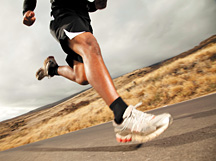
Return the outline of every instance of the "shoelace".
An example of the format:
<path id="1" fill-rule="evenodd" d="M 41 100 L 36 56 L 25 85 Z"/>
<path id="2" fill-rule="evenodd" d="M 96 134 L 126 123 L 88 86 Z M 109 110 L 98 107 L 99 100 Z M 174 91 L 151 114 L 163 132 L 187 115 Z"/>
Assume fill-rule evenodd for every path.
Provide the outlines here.
<path id="1" fill-rule="evenodd" d="M 130 119 L 129 122 L 133 121 L 131 122 L 133 122 L 133 127 L 132 125 L 131 131 L 135 131 L 140 132 L 143 128 L 143 124 L 147 125 L 150 120 L 152 119 L 153 115 L 145 113 L 136 109 L 138 107 L 141 105 L 142 105 L 142 103 L 138 103 L 138 104 L 134 106 L 131 112 L 131 117 L 128 119 Z"/>

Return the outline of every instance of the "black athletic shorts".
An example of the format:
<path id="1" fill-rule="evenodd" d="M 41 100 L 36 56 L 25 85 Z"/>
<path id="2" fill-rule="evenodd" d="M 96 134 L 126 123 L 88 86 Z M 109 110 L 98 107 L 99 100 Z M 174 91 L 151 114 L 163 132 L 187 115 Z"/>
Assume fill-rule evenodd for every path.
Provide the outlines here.
<path id="1" fill-rule="evenodd" d="M 69 48 L 68 43 L 68 38 L 64 31 L 64 29 L 69 32 L 89 32 L 93 33 L 92 27 L 91 27 L 90 23 L 91 21 L 89 17 L 88 12 L 80 10 L 80 11 L 73 10 L 69 9 L 57 9 L 59 10 L 52 11 L 52 15 L 54 18 L 55 19 L 50 22 L 50 28 L 51 34 L 58 40 L 61 45 L 62 48 L 67 55 L 66 60 L 69 66 L 73 68 L 73 60 L 80 61 L 78 62 L 83 62 L 82 57 Z"/>

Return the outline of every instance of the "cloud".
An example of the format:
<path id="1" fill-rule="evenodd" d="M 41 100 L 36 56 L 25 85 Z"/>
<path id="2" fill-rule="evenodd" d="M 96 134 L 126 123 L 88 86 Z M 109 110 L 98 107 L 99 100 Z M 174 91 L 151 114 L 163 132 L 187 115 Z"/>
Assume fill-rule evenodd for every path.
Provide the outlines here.
<path id="1" fill-rule="evenodd" d="M 216 11 L 215 1 L 210 0 L 202 1 L 191 0 L 190 2 L 174 0 L 175 1 L 164 0 L 156 1 L 140 0 L 135 3 L 131 1 L 121 1 L 109 3 L 107 10 L 92 16 L 102 24 L 95 23 L 93 18 L 93 25 L 95 29 L 95 34 L 99 39 L 101 41 L 103 54 L 106 60 L 114 63 L 107 63 L 112 74 L 113 70 L 115 76 L 121 73 L 129 72 L 128 65 L 129 63 L 130 69 L 140 68 L 174 56 L 191 48 L 201 41 L 214 34 L 216 30 L 215 26 L 214 15 Z M 114 69 L 119 65 L 118 72 Z"/>
<path id="2" fill-rule="evenodd" d="M 0 122 L 4 120 L 8 119 L 21 115 L 30 111 L 34 109 L 35 108 L 28 108 L 24 107 L 26 108 L 20 107 L 3 107 L 5 108 L 1 108 Z"/>

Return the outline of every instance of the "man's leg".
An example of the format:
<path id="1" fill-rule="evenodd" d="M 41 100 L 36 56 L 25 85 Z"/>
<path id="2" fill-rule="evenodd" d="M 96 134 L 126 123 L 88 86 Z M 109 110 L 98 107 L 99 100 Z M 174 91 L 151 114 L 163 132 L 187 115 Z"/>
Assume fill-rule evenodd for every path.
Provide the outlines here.
<path id="1" fill-rule="evenodd" d="M 86 76 L 84 66 L 84 64 L 74 60 L 73 67 L 72 69 L 70 66 L 59 66 L 57 71 L 58 73 L 58 75 L 62 76 L 81 85 L 85 85 L 89 84 L 87 79 Z"/>
<path id="2" fill-rule="evenodd" d="M 73 69 L 69 66 L 58 66 L 53 56 L 51 56 L 46 59 L 42 68 L 40 68 L 35 77 L 42 79 L 46 76 L 50 76 L 59 75 L 64 77 L 79 84 L 84 85 L 90 83 L 101 96 L 114 113 L 116 123 L 119 124 L 123 121 L 123 115 L 125 111 L 128 106 L 119 96 L 115 88 L 111 78 L 102 58 L 100 51 L 99 45 L 94 37 L 91 33 L 84 33 L 77 36 L 71 40 L 68 39 L 68 44 L 70 47 L 75 45 L 78 50 L 76 52 L 82 56 L 84 63 L 73 60 Z M 72 47 L 71 50 L 75 51 Z"/>
<path id="3" fill-rule="evenodd" d="M 65 66 L 59 66 L 56 61 L 54 57 L 52 56 L 50 56 L 45 59 L 45 60 L 42 67 L 36 72 L 36 77 L 38 80 L 42 80 L 45 77 L 52 77 L 56 75 L 59 75 L 64 77 L 81 85 L 85 85 L 89 84 L 86 77 L 84 68 L 84 64 L 75 60 L 71 60 L 73 61 L 73 68 L 67 65 Z"/>
<path id="4" fill-rule="evenodd" d="M 128 106 L 119 96 L 114 86 L 113 82 L 107 69 L 104 63 L 99 46 L 94 36 L 90 33 L 86 32 L 81 34 L 77 36 L 73 39 L 68 41 L 69 47 L 83 58 L 84 66 L 86 77 L 88 81 L 95 89 L 101 96 L 110 107 L 113 110 L 115 118 L 115 122 L 113 123 L 116 135 L 117 140 L 120 142 L 129 142 L 132 140 L 141 142 L 145 142 L 153 139 L 158 136 L 165 131 L 172 122 L 172 118 L 170 114 L 162 114 L 157 116 L 149 114 L 136 110 L 136 106 L 131 106 L 133 105 Z"/>
<path id="5" fill-rule="evenodd" d="M 68 44 L 71 49 L 78 54 L 83 58 L 84 69 L 86 77 L 88 81 L 102 98 L 111 109 L 114 113 L 116 123 L 119 124 L 123 121 L 123 115 L 125 111 L 128 106 L 121 98 L 117 92 L 115 88 L 111 77 L 104 63 L 101 53 L 100 48 L 94 36 L 89 32 L 85 32 L 68 41 Z"/>
<path id="6" fill-rule="evenodd" d="M 113 122 L 114 130 L 116 134 L 116 137 L 119 142 L 129 142 L 133 140 L 140 142 L 145 142 L 153 139 L 158 136 L 165 131 L 172 122 L 172 118 L 170 114 L 162 114 L 157 116 L 149 114 L 136 110 L 136 108 L 139 104 L 135 106 L 132 105 L 128 106 L 119 96 L 115 88 L 111 78 L 107 69 L 103 61 L 98 43 L 94 37 L 91 33 L 86 32 L 77 36 L 73 40 L 68 40 L 68 44 L 70 48 L 82 57 L 84 63 L 75 62 L 73 69 L 67 66 L 61 67 L 58 66 L 53 57 L 49 57 L 45 60 L 44 65 L 37 73 L 38 80 L 42 79 L 46 76 L 53 76 L 57 74 L 65 77 L 73 81 L 78 82 L 86 81 L 90 83 L 101 96 L 110 107 L 114 113 L 115 118 L 115 122 Z M 54 70 L 49 70 L 52 68 Z M 77 81 L 80 79 L 81 81 Z"/>
<path id="7" fill-rule="evenodd" d="M 84 65 L 86 77 L 88 81 L 94 88 L 104 100 L 109 107 L 119 96 L 114 86 L 113 82 L 107 69 L 104 63 L 99 46 L 94 36 L 89 32 L 85 32 L 77 36 L 71 40 L 68 40 L 69 46 L 69 47 L 83 58 Z"/>

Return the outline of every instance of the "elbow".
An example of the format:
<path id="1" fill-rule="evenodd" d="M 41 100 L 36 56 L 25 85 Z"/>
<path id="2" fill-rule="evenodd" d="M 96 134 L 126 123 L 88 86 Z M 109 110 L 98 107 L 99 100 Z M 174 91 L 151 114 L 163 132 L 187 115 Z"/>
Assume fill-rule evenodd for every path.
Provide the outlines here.
<path id="1" fill-rule="evenodd" d="M 107 4 L 107 0 L 95 0 L 95 5 L 96 9 L 102 9 L 106 8 Z"/>

